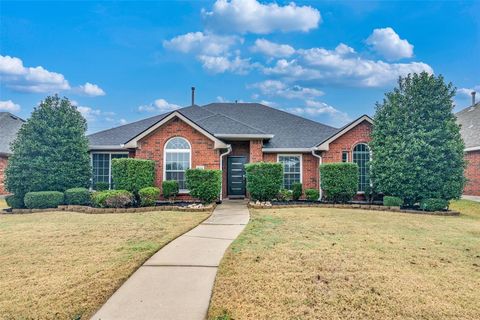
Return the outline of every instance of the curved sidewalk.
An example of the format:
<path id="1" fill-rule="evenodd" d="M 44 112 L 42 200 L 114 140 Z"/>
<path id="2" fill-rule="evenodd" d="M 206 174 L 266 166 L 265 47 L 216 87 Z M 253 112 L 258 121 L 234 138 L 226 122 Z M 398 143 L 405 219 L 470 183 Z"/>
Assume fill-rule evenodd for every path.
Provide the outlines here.
<path id="1" fill-rule="evenodd" d="M 165 319 L 195 319 L 202 320 L 206 318 L 210 299 L 218 266 L 227 248 L 245 227 L 249 220 L 249 213 L 245 201 L 232 201 L 226 200 L 216 208 L 211 217 L 195 228 L 176 239 L 161 249 L 142 265 L 108 300 L 92 318 L 96 320 Z"/>

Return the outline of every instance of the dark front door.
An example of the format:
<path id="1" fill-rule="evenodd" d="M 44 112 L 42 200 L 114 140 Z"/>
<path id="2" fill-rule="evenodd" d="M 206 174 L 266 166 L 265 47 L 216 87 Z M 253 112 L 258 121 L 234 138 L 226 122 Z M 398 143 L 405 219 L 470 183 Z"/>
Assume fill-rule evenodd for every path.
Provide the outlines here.
<path id="1" fill-rule="evenodd" d="M 240 156 L 229 156 L 228 159 L 228 164 L 227 169 L 228 173 L 227 177 L 228 187 L 228 196 L 245 196 L 245 170 L 244 166 L 246 162 L 246 157 Z"/>

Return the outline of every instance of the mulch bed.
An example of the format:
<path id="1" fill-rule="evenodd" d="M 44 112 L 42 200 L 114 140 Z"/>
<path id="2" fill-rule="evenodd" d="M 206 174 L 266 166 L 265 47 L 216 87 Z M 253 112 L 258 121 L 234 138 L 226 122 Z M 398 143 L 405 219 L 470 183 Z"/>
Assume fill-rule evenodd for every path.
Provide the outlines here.
<path id="1" fill-rule="evenodd" d="M 216 203 L 197 208 L 192 208 L 187 206 L 195 203 L 190 202 L 187 204 L 177 205 L 177 203 L 166 205 L 161 205 L 149 207 L 127 208 L 96 208 L 88 206 L 70 205 L 61 205 L 56 208 L 38 209 L 4 209 L 0 213 L 7 214 L 23 214 L 41 212 L 64 211 L 80 212 L 90 214 L 122 213 L 150 212 L 157 211 L 170 211 L 193 212 L 213 212 L 216 206 Z"/>
<path id="2" fill-rule="evenodd" d="M 456 216 L 460 215 L 460 212 L 447 210 L 443 211 L 428 211 L 407 209 L 398 207 L 389 207 L 381 205 L 375 204 L 363 204 L 359 203 L 343 204 L 339 204 L 327 203 L 316 201 L 296 201 L 280 202 L 274 201 L 269 204 L 264 202 L 262 203 L 250 202 L 248 205 L 249 208 L 258 209 L 287 208 L 311 207 L 328 208 L 358 209 L 365 210 L 385 211 L 392 212 L 397 212 L 415 214 L 433 215 L 442 216 Z"/>

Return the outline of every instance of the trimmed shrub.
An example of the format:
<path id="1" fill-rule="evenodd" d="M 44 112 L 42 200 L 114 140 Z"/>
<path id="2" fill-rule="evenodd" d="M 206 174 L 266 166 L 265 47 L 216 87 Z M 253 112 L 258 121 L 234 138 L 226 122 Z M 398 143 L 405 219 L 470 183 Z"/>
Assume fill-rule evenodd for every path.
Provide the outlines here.
<path id="1" fill-rule="evenodd" d="M 56 207 L 62 204 L 64 200 L 64 195 L 62 192 L 54 191 L 42 191 L 38 192 L 27 192 L 24 198 L 24 203 L 27 208 L 32 209 L 57 208 Z"/>
<path id="2" fill-rule="evenodd" d="M 92 194 L 92 204 L 97 207 L 104 208 L 121 208 L 129 206 L 133 202 L 133 197 L 132 193 L 126 190 L 108 190 L 96 192 Z"/>
<path id="3" fill-rule="evenodd" d="M 106 182 L 97 182 L 94 187 L 95 191 L 102 191 L 109 190 L 109 184 Z"/>
<path id="4" fill-rule="evenodd" d="M 160 193 L 160 189 L 156 187 L 147 187 L 139 190 L 140 204 L 140 205 L 144 207 L 147 206 L 154 206 L 159 197 Z"/>
<path id="5" fill-rule="evenodd" d="M 302 195 L 303 192 L 302 187 L 302 183 L 294 183 L 292 186 L 292 197 L 295 201 L 299 200 Z"/>
<path id="6" fill-rule="evenodd" d="M 356 193 L 358 186 L 358 165 L 354 163 L 329 163 L 320 165 L 321 185 L 322 189 L 324 192 L 324 196 L 327 201 L 331 201 L 337 203 L 344 203 L 350 201 Z"/>
<path id="7" fill-rule="evenodd" d="M 112 179 L 114 182 L 115 189 L 122 190 L 126 190 L 131 192 L 136 196 L 138 195 L 138 191 L 143 188 L 154 186 L 155 172 L 155 162 L 151 160 L 136 159 L 130 158 L 120 158 L 116 159 L 112 159 Z"/>
<path id="8" fill-rule="evenodd" d="M 23 198 L 15 195 L 10 195 L 5 198 L 5 199 L 8 206 L 14 209 L 20 209 L 25 207 L 24 205 Z"/>
<path id="9" fill-rule="evenodd" d="M 383 199 L 383 205 L 386 206 L 393 206 L 398 207 L 402 206 L 404 202 L 401 198 L 393 196 L 384 196 Z"/>
<path id="10" fill-rule="evenodd" d="M 427 211 L 439 211 L 443 210 L 447 208 L 449 204 L 449 201 L 442 199 L 434 198 L 431 198 L 423 200 L 420 203 L 420 209 Z"/>
<path id="11" fill-rule="evenodd" d="M 173 198 L 173 199 L 178 195 L 179 191 L 179 186 L 178 181 L 174 180 L 166 180 L 162 182 L 162 188 L 163 196 L 165 199 L 169 199 Z"/>
<path id="12" fill-rule="evenodd" d="M 247 189 L 250 195 L 253 200 L 270 201 L 277 196 L 282 186 L 283 178 L 283 166 L 279 163 L 274 163 L 258 162 L 245 165 L 247 181 Z"/>
<path id="13" fill-rule="evenodd" d="M 186 172 L 186 184 L 191 196 L 200 200 L 205 203 L 210 203 L 217 199 L 221 191 L 221 171 L 219 170 L 188 169 Z"/>
<path id="14" fill-rule="evenodd" d="M 306 199 L 310 201 L 317 201 L 319 198 L 319 194 L 320 196 L 319 190 L 315 189 L 306 189 L 305 192 Z"/>
<path id="15" fill-rule="evenodd" d="M 72 188 L 67 190 L 66 190 L 64 194 L 65 200 L 65 204 L 70 205 L 89 205 L 91 201 L 91 194 L 89 190 L 85 188 Z"/>
<path id="16" fill-rule="evenodd" d="M 285 189 L 280 189 L 277 195 L 277 200 L 282 201 L 287 201 L 292 200 L 293 196 L 293 192 L 291 190 Z"/>

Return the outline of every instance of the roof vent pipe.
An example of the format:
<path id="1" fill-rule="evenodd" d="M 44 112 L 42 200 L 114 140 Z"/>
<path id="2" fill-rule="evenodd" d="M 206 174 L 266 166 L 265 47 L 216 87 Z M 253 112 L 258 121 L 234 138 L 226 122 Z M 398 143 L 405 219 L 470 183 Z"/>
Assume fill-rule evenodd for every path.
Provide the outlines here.
<path id="1" fill-rule="evenodd" d="M 472 98 L 472 105 L 473 107 L 476 103 L 476 98 L 475 100 L 476 92 L 474 91 L 471 92 Z"/>
<path id="2" fill-rule="evenodd" d="M 195 87 L 191 87 L 191 105 L 193 106 L 195 103 Z"/>

